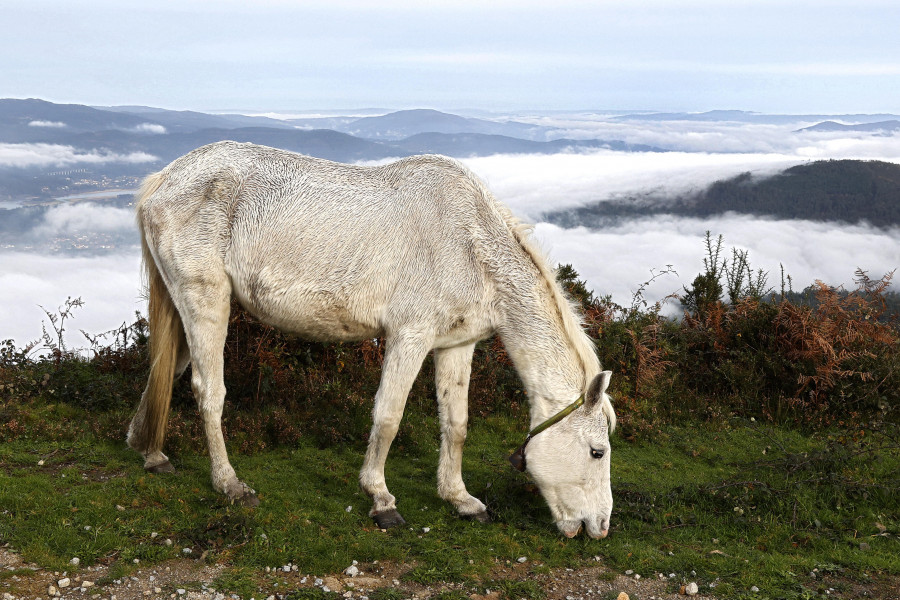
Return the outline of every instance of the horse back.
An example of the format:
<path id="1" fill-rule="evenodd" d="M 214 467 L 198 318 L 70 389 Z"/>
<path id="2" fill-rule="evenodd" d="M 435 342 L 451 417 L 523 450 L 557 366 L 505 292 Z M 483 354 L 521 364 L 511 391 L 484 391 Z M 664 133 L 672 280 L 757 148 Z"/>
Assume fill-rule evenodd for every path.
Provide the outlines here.
<path id="1" fill-rule="evenodd" d="M 412 325 L 428 330 L 438 341 L 482 337 L 492 330 L 495 318 L 492 285 L 477 257 L 477 236 L 483 228 L 483 187 L 459 163 L 439 156 L 414 157 L 378 167 L 346 165 L 249 144 L 223 142 L 198 149 L 172 163 L 163 172 L 165 183 L 139 205 L 139 217 L 162 263 L 173 263 L 165 270 L 187 275 L 172 278 L 189 285 L 192 278 L 210 277 L 220 269 L 240 302 L 261 320 L 308 338 L 324 340 L 364 339 Z"/>

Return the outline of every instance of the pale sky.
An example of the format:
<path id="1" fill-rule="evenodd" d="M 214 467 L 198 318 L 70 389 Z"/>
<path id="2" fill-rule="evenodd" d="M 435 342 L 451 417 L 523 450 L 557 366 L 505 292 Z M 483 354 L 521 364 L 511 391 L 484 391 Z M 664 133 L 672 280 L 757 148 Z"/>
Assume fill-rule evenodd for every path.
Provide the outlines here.
<path id="1" fill-rule="evenodd" d="M 92 104 L 140 104 L 179 109 L 301 110 L 356 107 L 521 110 L 529 109 L 678 110 L 738 109 L 774 113 L 900 112 L 900 1 L 670 0 L 638 1 L 516 0 L 362 1 L 216 0 L 133 1 L 0 0 L 0 97 L 39 97 L 53 101 Z"/>

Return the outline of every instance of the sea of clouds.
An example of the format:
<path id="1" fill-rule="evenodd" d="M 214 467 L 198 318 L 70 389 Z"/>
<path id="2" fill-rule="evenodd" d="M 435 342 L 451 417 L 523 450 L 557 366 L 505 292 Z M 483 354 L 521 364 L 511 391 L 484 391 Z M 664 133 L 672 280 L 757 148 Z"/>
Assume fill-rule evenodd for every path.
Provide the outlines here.
<path id="1" fill-rule="evenodd" d="M 900 267 L 900 230 L 866 226 L 728 215 L 705 219 L 659 216 L 624 221 L 602 230 L 564 229 L 540 220 L 544 212 L 634 195 L 667 195 L 702 189 L 713 182 L 748 171 L 762 177 L 806 161 L 828 158 L 865 158 L 900 162 L 900 136 L 795 133 L 792 126 L 729 124 L 641 124 L 554 118 L 552 123 L 571 137 L 583 129 L 585 137 L 607 137 L 680 149 L 665 153 L 630 153 L 603 151 L 587 154 L 501 155 L 463 160 L 520 218 L 535 224 L 534 234 L 555 263 L 571 263 L 598 295 L 610 295 L 619 304 L 630 305 L 633 293 L 654 274 L 670 265 L 677 273 L 658 278 L 644 293 L 651 302 L 682 291 L 702 269 L 705 231 L 724 236 L 726 246 L 749 250 L 751 267 L 769 271 L 769 283 L 779 290 L 782 266 L 797 291 L 819 279 L 833 285 L 851 286 L 855 270 L 860 267 L 876 277 Z M 82 297 L 85 303 L 69 324 L 67 339 L 72 347 L 88 345 L 79 328 L 94 333 L 108 330 L 134 318 L 134 310 L 146 310 L 140 285 L 139 252 L 137 247 L 89 257 L 56 255 L 41 251 L 0 253 L 0 339 L 14 338 L 19 345 L 40 337 L 42 320 L 50 326 L 41 306 L 52 312 L 69 297 Z M 51 209 L 35 232 L 49 236 L 85 230 L 133 232 L 133 219 L 129 210 L 79 202 Z M 37 154 L 54 155 L 58 165 L 81 159 L 110 160 L 109 155 L 78 155 L 70 147 L 39 148 Z M 0 163 L 33 164 L 41 159 L 28 158 L 25 145 L 0 145 Z M 144 160 L 138 156 L 124 156 L 122 160 Z"/>
<path id="2" fill-rule="evenodd" d="M 151 162 L 157 160 L 155 156 L 142 152 L 134 152 L 126 154 L 93 151 L 85 152 L 68 145 L 41 143 L 0 143 L 0 167 L 24 168 L 37 167 L 66 167 L 78 164 L 94 164 L 114 162 L 138 163 Z"/>

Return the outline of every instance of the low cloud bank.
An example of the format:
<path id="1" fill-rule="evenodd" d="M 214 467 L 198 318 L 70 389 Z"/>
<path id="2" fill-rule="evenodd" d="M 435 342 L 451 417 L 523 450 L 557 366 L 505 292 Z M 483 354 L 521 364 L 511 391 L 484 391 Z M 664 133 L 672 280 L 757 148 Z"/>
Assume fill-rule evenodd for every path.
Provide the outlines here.
<path id="1" fill-rule="evenodd" d="M 502 155 L 465 159 L 465 163 L 488 184 L 495 196 L 526 220 L 535 221 L 545 212 L 566 209 L 628 196 L 666 197 L 701 191 L 716 181 L 750 171 L 758 175 L 772 175 L 807 160 L 801 157 L 775 154 L 635 153 L 603 151 L 597 153 L 544 155 Z"/>
<path id="2" fill-rule="evenodd" d="M 607 115 L 586 114 L 582 115 L 546 116 L 516 119 L 549 128 L 549 138 L 594 139 L 620 140 L 634 144 L 644 144 L 680 152 L 791 154 L 813 158 L 865 158 L 895 160 L 900 156 L 900 135 L 885 135 L 878 133 L 835 131 L 799 131 L 818 122 L 806 120 L 776 124 L 720 121 L 660 121 L 616 120 Z"/>
<path id="3" fill-rule="evenodd" d="M 28 123 L 29 126 L 34 127 L 62 128 L 68 127 L 64 122 L 41 120 L 33 120 Z"/>
<path id="4" fill-rule="evenodd" d="M 89 202 L 79 202 L 47 207 L 19 208 L 4 212 L 0 226 L 0 244 L 9 250 L 23 250 L 50 253 L 60 252 L 86 254 L 122 253 L 137 246 L 139 242 L 133 209 Z M 5 270 L 0 265 L 0 274 Z"/>
<path id="5" fill-rule="evenodd" d="M 879 230 L 863 226 L 795 220 L 776 220 L 729 214 L 711 219 L 686 218 L 667 216 L 627 221 L 614 228 L 596 232 L 585 228 L 566 229 L 547 223 L 538 223 L 533 233 L 549 253 L 553 264 L 570 262 L 598 295 L 611 295 L 615 302 L 628 306 L 637 288 L 651 277 L 651 270 L 659 272 L 670 264 L 679 274 L 663 276 L 650 286 L 645 295 L 651 301 L 659 300 L 671 293 L 683 293 L 682 286 L 688 286 L 703 269 L 705 231 L 724 236 L 725 247 L 749 250 L 750 267 L 755 270 L 760 268 L 769 273 L 768 282 L 776 291 L 780 291 L 780 264 L 792 278 L 795 292 L 820 279 L 830 285 L 843 285 L 851 289 L 854 272 L 859 267 L 876 277 L 900 267 L 900 229 Z"/>
<path id="6" fill-rule="evenodd" d="M 137 133 L 143 133 L 159 135 L 166 134 L 167 130 L 163 125 L 150 123 L 145 123 L 138 125 L 131 130 Z"/>
<path id="7" fill-rule="evenodd" d="M 56 144 L 36 143 L 0 143 L 0 167 L 16 167 L 20 168 L 54 166 L 63 167 L 78 164 L 95 164 L 113 162 L 136 163 L 152 162 L 158 160 L 156 156 L 143 152 L 135 152 L 123 154 L 93 150 L 89 152 L 82 152 L 70 146 Z"/>
<path id="8" fill-rule="evenodd" d="M 61 235 L 69 235 L 81 233 L 90 233 L 131 232 L 136 230 L 134 210 L 130 208 L 110 207 L 92 203 L 78 203 L 56 206 L 47 211 L 42 222 L 33 230 L 32 236 L 37 239 Z"/>
<path id="9" fill-rule="evenodd" d="M 92 335 L 112 329 L 133 320 L 135 310 L 146 312 L 145 302 L 141 298 L 140 253 L 136 250 L 126 254 L 89 257 L 67 257 L 15 252 L 0 253 L 0 302 L 0 340 L 13 339 L 20 346 L 40 338 L 42 320 L 53 334 L 49 321 L 39 305 L 53 313 L 69 297 L 82 297 L 85 306 L 75 310 L 74 318 L 66 322 L 65 338 L 70 348 L 88 347 L 89 343 L 79 331 L 83 329 Z"/>
<path id="10" fill-rule="evenodd" d="M 615 302 L 629 306 L 635 289 L 669 264 L 679 273 L 662 277 L 650 286 L 645 295 L 651 302 L 683 290 L 703 268 L 705 231 L 723 235 L 726 246 L 749 250 L 751 267 L 769 271 L 769 284 L 780 289 L 780 263 L 799 290 L 819 279 L 831 285 L 851 286 L 855 269 L 860 267 L 877 277 L 900 266 L 900 229 L 878 230 L 866 227 L 795 220 L 782 221 L 727 214 L 713 219 L 658 217 L 624 222 L 615 228 L 596 232 L 582 228 L 566 230 L 545 222 L 537 224 L 534 234 L 555 264 L 570 262 L 598 295 L 610 294 Z M 39 337 L 42 314 L 39 304 L 53 311 L 68 296 L 82 296 L 86 307 L 77 311 L 67 337 L 73 346 L 87 345 L 79 329 L 94 333 L 105 331 L 131 319 L 135 310 L 145 310 L 140 295 L 139 254 L 135 248 L 124 254 L 74 258 L 23 253 L 3 253 L 0 257 L 0 307 L 0 339 L 12 338 L 21 344 Z"/>

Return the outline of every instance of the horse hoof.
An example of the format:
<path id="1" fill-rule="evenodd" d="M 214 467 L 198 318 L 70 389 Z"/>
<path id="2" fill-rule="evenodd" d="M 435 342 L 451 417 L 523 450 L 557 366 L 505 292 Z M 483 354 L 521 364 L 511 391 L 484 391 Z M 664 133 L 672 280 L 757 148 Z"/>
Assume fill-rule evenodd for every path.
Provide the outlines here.
<path id="1" fill-rule="evenodd" d="M 260 502 L 256 494 L 251 491 L 247 491 L 247 492 L 237 497 L 231 499 L 231 503 L 250 508 L 254 508 L 259 506 Z"/>
<path id="2" fill-rule="evenodd" d="M 157 474 L 170 473 L 176 473 L 174 466 L 167 460 L 163 462 L 146 468 L 144 469 L 148 472 Z"/>
<path id="3" fill-rule="evenodd" d="M 486 510 L 480 512 L 467 515 L 460 515 L 465 519 L 474 520 L 480 522 L 478 523 L 487 524 L 491 522 L 490 516 Z"/>
<path id="4" fill-rule="evenodd" d="M 404 525 L 406 522 L 396 509 L 392 509 L 382 512 L 373 514 L 372 517 L 379 528 L 383 529 L 387 529 L 402 525 Z"/>

